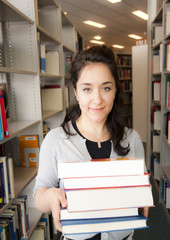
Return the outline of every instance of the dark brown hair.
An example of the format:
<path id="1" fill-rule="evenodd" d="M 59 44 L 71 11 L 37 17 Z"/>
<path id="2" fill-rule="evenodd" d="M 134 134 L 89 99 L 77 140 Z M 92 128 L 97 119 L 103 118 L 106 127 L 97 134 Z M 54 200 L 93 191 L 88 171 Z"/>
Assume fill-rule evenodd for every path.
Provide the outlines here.
<path id="1" fill-rule="evenodd" d="M 116 89 L 117 89 L 113 107 L 107 118 L 106 125 L 111 136 L 111 139 L 113 143 L 113 147 L 116 153 L 121 156 L 126 156 L 130 149 L 128 144 L 127 148 L 121 145 L 122 140 L 126 137 L 125 127 L 123 123 L 123 103 L 122 92 L 118 76 L 117 67 L 114 54 L 111 49 L 104 45 L 102 46 L 95 46 L 88 49 L 80 51 L 76 56 L 74 62 L 73 60 L 71 71 L 70 70 L 71 76 L 71 81 L 73 85 L 74 89 L 76 89 L 77 83 L 81 72 L 86 65 L 93 63 L 102 63 L 108 66 L 113 77 L 114 76 Z M 69 128 L 68 123 L 70 121 L 74 122 L 78 119 L 81 114 L 81 110 L 78 104 L 78 102 L 70 107 L 67 111 L 65 118 L 61 126 L 62 126 L 64 130 L 69 136 L 72 135 Z"/>

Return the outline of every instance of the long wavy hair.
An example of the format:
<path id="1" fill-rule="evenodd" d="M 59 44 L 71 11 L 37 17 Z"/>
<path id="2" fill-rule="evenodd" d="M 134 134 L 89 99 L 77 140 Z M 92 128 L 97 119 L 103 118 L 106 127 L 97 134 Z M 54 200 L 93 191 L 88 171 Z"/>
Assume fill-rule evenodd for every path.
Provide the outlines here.
<path id="1" fill-rule="evenodd" d="M 108 66 L 112 75 L 115 80 L 115 85 L 117 89 L 113 107 L 108 116 L 106 122 L 106 126 L 110 134 L 113 145 L 114 150 L 118 155 L 123 156 L 127 155 L 130 149 L 129 145 L 126 147 L 122 147 L 121 142 L 127 137 L 126 135 L 125 126 L 123 122 L 123 109 L 124 111 L 123 102 L 123 98 L 122 91 L 119 80 L 118 75 L 117 66 L 115 60 L 115 56 L 111 49 L 104 45 L 102 46 L 95 46 L 85 50 L 80 51 L 76 56 L 74 61 L 73 61 L 70 73 L 71 73 L 71 81 L 75 90 L 77 86 L 77 82 L 82 71 L 88 64 L 95 63 L 102 63 Z M 74 122 L 79 118 L 81 114 L 81 110 L 78 103 L 76 103 L 68 108 L 64 121 L 61 125 L 66 133 L 70 136 L 73 135 L 70 131 L 68 123 L 70 121 Z"/>

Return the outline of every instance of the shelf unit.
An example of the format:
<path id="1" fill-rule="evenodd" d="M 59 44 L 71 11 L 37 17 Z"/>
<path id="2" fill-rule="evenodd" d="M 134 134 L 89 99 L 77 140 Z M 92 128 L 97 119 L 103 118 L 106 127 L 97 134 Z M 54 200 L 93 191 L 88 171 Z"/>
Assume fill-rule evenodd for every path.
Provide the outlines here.
<path id="1" fill-rule="evenodd" d="M 71 23 L 55 0 L 0 0 L 0 83 L 6 83 L 9 109 L 9 116 L 8 123 L 9 137 L 4 139 L 0 143 L 4 150 L 4 155 L 8 154 L 13 158 L 14 164 L 15 193 L 17 198 L 22 192 L 28 194 L 29 216 L 30 231 L 27 239 L 29 239 L 42 215 L 34 207 L 34 202 L 32 196 L 32 190 L 37 172 L 37 168 L 21 168 L 21 163 L 19 147 L 19 135 L 38 135 L 39 139 L 39 145 L 41 145 L 43 138 L 43 122 L 45 121 L 50 129 L 60 125 L 64 118 L 66 110 L 66 99 L 65 85 L 69 85 L 70 94 L 70 98 L 74 98 L 69 79 L 69 74 L 65 74 L 65 54 L 70 54 L 74 60 L 79 40 L 82 44 L 82 38 L 77 32 L 74 25 Z M 63 109 L 61 110 L 42 112 L 42 107 L 41 88 L 45 85 L 54 85 L 60 84 L 63 94 Z M 41 73 L 40 68 L 40 42 L 45 43 L 47 51 L 59 51 L 59 74 Z M 11 204 L 12 200 L 0 210 L 0 214 Z"/>
<path id="2" fill-rule="evenodd" d="M 149 20 L 148 21 L 148 32 L 149 60 L 149 66 L 148 77 L 149 81 L 148 86 L 149 92 L 148 103 L 148 134 L 147 157 L 147 167 L 151 172 L 159 185 L 160 198 L 160 202 L 166 206 L 164 207 L 170 206 L 170 199 L 165 197 L 162 190 L 166 183 L 166 181 L 170 183 L 170 144 L 168 143 L 167 136 L 165 136 L 166 122 L 165 117 L 170 110 L 170 108 L 166 107 L 165 100 L 166 90 L 166 77 L 170 75 L 170 72 L 166 70 L 166 49 L 165 47 L 167 42 L 170 41 L 170 33 L 166 34 L 166 19 L 167 9 L 170 8 L 170 0 L 165 0 L 162 5 L 158 11 L 156 11 L 156 1 L 148 1 Z M 155 92 L 153 87 L 156 82 L 160 84 L 160 100 L 156 101 L 154 100 L 154 96 Z M 162 25 L 162 31 L 158 37 L 158 38 L 153 34 L 155 31 L 155 27 Z M 155 62 L 154 56 L 158 56 L 158 64 L 156 64 L 157 68 L 153 67 Z M 165 188 L 164 190 L 165 192 L 170 190 Z M 156 120 L 158 120 L 158 124 L 156 124 Z M 158 110 L 154 110 L 155 107 Z M 157 112 L 154 115 L 154 111 Z"/>
<path id="3" fill-rule="evenodd" d="M 124 116 L 124 120 L 125 124 L 129 127 L 131 127 L 133 126 L 133 122 L 132 103 L 132 58 L 131 54 L 125 53 L 116 53 L 116 60 L 118 68 L 119 79 L 121 83 L 123 91 L 124 103 L 124 110 L 125 108 Z"/>

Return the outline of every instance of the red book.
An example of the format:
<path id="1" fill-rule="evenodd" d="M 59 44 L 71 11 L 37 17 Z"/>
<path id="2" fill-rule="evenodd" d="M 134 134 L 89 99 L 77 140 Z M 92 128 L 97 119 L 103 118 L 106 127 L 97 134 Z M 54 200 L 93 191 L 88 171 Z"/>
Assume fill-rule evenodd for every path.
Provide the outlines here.
<path id="1" fill-rule="evenodd" d="M 7 122 L 5 110 L 4 100 L 3 93 L 3 92 L 0 88 L 0 103 L 2 118 L 2 120 L 4 132 L 4 136 L 5 138 L 9 137 L 8 130 Z"/>

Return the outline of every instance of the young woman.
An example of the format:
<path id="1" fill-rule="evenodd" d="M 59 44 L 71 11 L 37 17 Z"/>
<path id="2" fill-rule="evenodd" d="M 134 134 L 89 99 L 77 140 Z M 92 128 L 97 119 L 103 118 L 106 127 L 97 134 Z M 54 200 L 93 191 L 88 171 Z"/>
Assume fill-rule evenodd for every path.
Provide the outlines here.
<path id="1" fill-rule="evenodd" d="M 113 52 L 107 46 L 96 46 L 78 53 L 72 65 L 71 74 L 71 79 L 77 101 L 77 103 L 69 109 L 61 126 L 50 131 L 46 136 L 41 146 L 40 153 L 39 169 L 34 190 L 35 200 L 35 204 L 38 209 L 43 212 L 52 212 L 56 228 L 62 232 L 60 221 L 60 206 L 67 207 L 67 202 L 64 191 L 59 183 L 57 165 L 58 162 L 65 161 L 81 161 L 102 158 L 133 157 L 144 158 L 144 153 L 143 146 L 140 138 L 136 131 L 126 128 L 123 123 L 123 103 L 121 90 L 118 78 L 117 69 Z M 84 239 L 115 239 L 119 240 L 132 239 L 133 231 L 121 231 L 105 234 L 85 234 L 69 236 L 69 239 L 75 239 L 79 240 Z M 144 215 L 147 216 L 148 212 L 148 208 L 144 208 Z"/>

